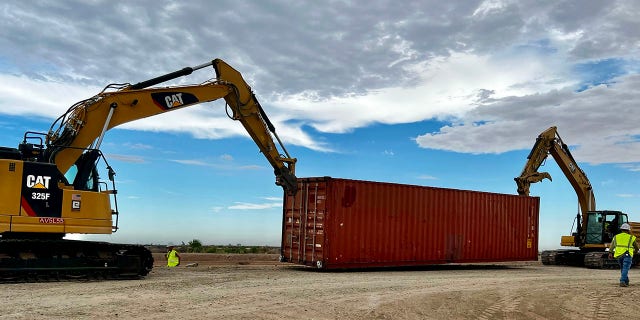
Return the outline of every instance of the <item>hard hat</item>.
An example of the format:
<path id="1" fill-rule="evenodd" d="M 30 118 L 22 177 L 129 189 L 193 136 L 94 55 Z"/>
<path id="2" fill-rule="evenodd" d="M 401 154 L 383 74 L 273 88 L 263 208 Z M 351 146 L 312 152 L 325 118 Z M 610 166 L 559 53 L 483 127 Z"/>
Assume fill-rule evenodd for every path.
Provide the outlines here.
<path id="1" fill-rule="evenodd" d="M 620 230 L 629 230 L 627 231 L 631 230 L 631 228 L 629 224 L 627 223 L 625 223 L 621 225 Z"/>

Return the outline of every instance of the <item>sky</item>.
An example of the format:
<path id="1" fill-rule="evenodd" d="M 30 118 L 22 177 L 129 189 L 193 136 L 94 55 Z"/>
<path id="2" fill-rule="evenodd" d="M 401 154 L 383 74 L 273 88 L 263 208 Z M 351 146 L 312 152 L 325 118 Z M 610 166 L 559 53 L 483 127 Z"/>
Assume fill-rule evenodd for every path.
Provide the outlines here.
<path id="1" fill-rule="evenodd" d="M 295 172 L 298 177 L 328 176 L 510 194 L 518 194 L 513 178 L 519 175 L 538 134 L 554 125 L 594 187 L 598 208 L 625 211 L 632 221 L 640 221 L 640 56 L 640 1 L 369 1 L 366 5 L 355 1 L 173 1 L 151 0 L 123 1 L 58 1 L 4 1 L 0 9 L 0 146 L 17 147 L 26 131 L 47 132 L 54 120 L 76 102 L 91 97 L 111 83 L 135 83 L 189 66 L 196 66 L 219 57 L 241 72 L 270 118 L 290 155 L 298 159 Z M 117 176 L 119 228 L 113 235 L 83 236 L 76 238 L 124 243 L 181 244 L 197 239 L 206 244 L 280 245 L 283 190 L 274 184 L 273 170 L 240 124 L 227 118 L 223 101 L 216 101 L 137 121 L 109 130 L 101 147 Z M 559 248 L 560 237 L 571 232 L 578 209 L 577 196 L 551 156 L 539 170 L 549 172 L 554 179 L 531 185 L 531 195 L 540 197 L 539 249 Z M 203 69 L 170 84 L 200 83 L 216 76 L 212 69 Z"/>

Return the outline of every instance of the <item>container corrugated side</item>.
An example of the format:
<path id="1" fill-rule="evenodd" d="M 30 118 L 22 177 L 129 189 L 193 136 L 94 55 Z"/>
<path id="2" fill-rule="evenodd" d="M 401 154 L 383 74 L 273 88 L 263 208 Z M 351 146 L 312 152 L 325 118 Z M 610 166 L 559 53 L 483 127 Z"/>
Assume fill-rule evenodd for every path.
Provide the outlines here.
<path id="1" fill-rule="evenodd" d="M 299 178 L 299 191 L 294 195 L 285 197 L 284 203 L 281 252 L 283 261 L 323 268 L 358 268 L 427 265 L 434 264 L 538 260 L 538 228 L 539 198 L 484 192 L 323 177 L 321 178 Z"/>

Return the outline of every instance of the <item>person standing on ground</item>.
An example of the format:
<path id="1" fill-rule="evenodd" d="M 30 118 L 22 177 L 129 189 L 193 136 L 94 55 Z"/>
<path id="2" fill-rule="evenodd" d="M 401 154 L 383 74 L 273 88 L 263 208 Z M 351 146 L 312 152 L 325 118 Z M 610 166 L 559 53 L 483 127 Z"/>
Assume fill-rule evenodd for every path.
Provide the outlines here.
<path id="1" fill-rule="evenodd" d="M 609 258 L 616 258 L 621 268 L 620 287 L 628 287 L 629 283 L 628 272 L 632 264 L 633 256 L 635 252 L 639 249 L 638 245 L 636 241 L 636 237 L 630 234 L 631 229 L 629 223 L 623 223 L 620 227 L 621 232 L 614 237 L 609 248 Z"/>
<path id="2" fill-rule="evenodd" d="M 165 256 L 167 260 L 167 266 L 170 267 L 175 267 L 179 265 L 180 265 L 180 256 L 178 252 L 174 249 L 174 246 L 168 244 L 167 248 L 167 252 Z"/>

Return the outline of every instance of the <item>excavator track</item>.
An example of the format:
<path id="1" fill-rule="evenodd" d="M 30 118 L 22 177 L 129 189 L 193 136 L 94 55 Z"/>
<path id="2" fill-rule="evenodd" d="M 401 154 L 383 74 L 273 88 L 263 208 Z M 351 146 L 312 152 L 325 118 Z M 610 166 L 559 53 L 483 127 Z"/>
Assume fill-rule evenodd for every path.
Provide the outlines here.
<path id="1" fill-rule="evenodd" d="M 612 269 L 619 268 L 617 260 L 608 258 L 608 253 L 600 251 L 588 252 L 582 252 L 578 250 L 549 250 L 541 252 L 541 262 L 545 265 L 565 265 L 583 267 L 595 269 Z"/>
<path id="2" fill-rule="evenodd" d="M 558 255 L 558 251 L 552 250 L 542 251 L 540 258 L 543 265 L 557 265 L 556 260 L 556 256 Z"/>
<path id="3" fill-rule="evenodd" d="M 583 254 L 578 250 L 548 250 L 542 252 L 540 257 L 541 261 L 544 265 L 558 265 L 581 266 L 583 263 Z"/>
<path id="4" fill-rule="evenodd" d="M 584 262 L 585 267 L 589 268 L 600 269 L 613 269 L 620 268 L 617 259 L 608 259 L 608 252 L 590 252 L 585 255 Z"/>
<path id="5" fill-rule="evenodd" d="M 151 252 L 143 246 L 137 245 L 71 240 L 21 239 L 0 239 L 0 282 L 22 282 L 55 281 L 74 279 L 96 280 L 107 279 L 138 279 L 147 275 L 153 267 L 153 258 Z"/>

